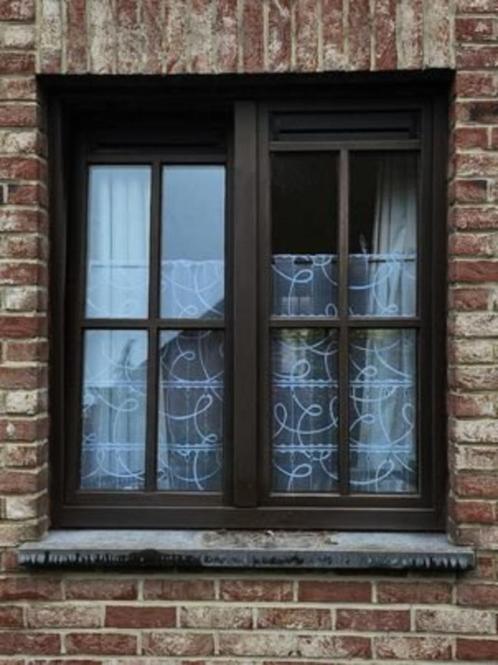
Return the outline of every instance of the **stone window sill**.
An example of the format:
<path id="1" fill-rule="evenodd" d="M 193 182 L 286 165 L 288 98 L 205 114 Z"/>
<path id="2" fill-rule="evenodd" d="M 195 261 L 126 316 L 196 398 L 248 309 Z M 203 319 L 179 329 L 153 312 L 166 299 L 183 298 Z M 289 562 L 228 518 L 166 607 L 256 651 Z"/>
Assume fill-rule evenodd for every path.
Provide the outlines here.
<path id="1" fill-rule="evenodd" d="M 474 568 L 475 556 L 472 548 L 456 546 L 449 543 L 445 534 L 435 533 L 378 533 L 307 531 L 296 532 L 274 531 L 148 530 L 56 530 L 48 533 L 41 541 L 22 544 L 19 552 L 20 564 L 30 568 L 48 569 L 61 568 L 88 569 L 141 569 L 280 569 L 307 570 L 370 569 L 462 571 Z"/>

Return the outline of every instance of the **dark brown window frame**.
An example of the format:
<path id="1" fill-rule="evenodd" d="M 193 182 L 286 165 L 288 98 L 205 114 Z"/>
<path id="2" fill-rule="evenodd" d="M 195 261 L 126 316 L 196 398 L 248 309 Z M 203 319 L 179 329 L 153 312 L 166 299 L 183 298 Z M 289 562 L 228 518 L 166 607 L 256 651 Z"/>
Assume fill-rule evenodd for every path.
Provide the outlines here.
<path id="1" fill-rule="evenodd" d="M 143 90 L 143 97 L 137 102 L 137 92 L 107 84 L 106 92 L 66 90 L 48 81 L 52 218 L 51 321 L 51 458 L 52 522 L 57 527 L 154 528 L 311 528 L 394 530 L 438 530 L 444 527 L 445 469 L 445 355 L 446 269 L 445 190 L 447 122 L 447 88 L 441 81 L 404 85 L 399 83 L 356 86 L 315 82 L 303 77 L 273 89 L 273 81 L 243 85 L 233 79 L 205 86 L 197 79 L 169 87 L 160 82 Z M 424 308 L 419 319 L 423 347 L 419 356 L 420 396 L 420 442 L 421 492 L 417 495 L 344 496 L 344 482 L 339 493 L 329 496 L 269 496 L 269 475 L 261 472 L 268 460 L 268 430 L 262 413 L 268 404 L 268 371 L 258 371 L 258 367 L 268 367 L 264 339 L 268 333 L 269 203 L 268 149 L 286 149 L 268 142 L 268 114 L 277 110 L 315 111 L 319 108 L 387 112 L 397 109 L 413 109 L 422 114 L 424 128 L 421 137 L 423 223 L 421 247 L 426 259 L 420 286 Z M 103 136 L 120 139 L 111 115 L 125 105 L 136 118 L 158 117 L 176 107 L 180 114 L 196 105 L 211 115 L 216 111 L 233 118 L 233 138 L 224 158 L 233 177 L 228 203 L 228 242 L 233 252 L 227 264 L 227 285 L 232 285 L 227 314 L 228 376 L 227 432 L 225 451 L 227 466 L 223 496 L 154 492 L 77 492 L 78 440 L 74 385 L 79 385 L 80 369 L 74 373 L 74 359 L 81 355 L 75 343 L 79 321 L 77 311 L 82 292 L 72 269 L 76 246 L 82 249 L 82 240 L 67 230 L 75 226 L 84 231 L 85 188 L 77 185 L 85 180 L 85 159 L 99 159 L 84 147 L 99 125 Z M 114 159 L 144 163 L 144 150 L 137 156 L 139 142 L 150 144 L 150 132 L 141 138 L 139 129 L 134 134 L 133 145 L 115 153 Z M 299 325 L 338 327 L 344 358 L 345 328 L 366 326 L 369 322 L 350 324 L 342 320 L 299 320 Z M 349 140 L 322 147 L 339 151 L 342 173 L 347 167 L 348 150 L 357 145 Z M 148 156 L 157 164 L 175 159 L 154 146 Z M 339 238 L 341 270 L 345 270 L 346 239 L 343 231 Z M 190 152 L 192 161 L 215 157 L 204 149 Z M 347 453 L 342 446 L 339 461 L 342 477 L 347 466 Z M 395 141 L 371 143 L 371 148 L 395 148 Z M 375 321 L 374 327 L 396 327 L 395 320 Z M 147 454 L 149 474 L 154 470 L 154 455 Z M 193 146 L 205 143 L 205 134 L 196 139 L 193 131 Z M 341 192 L 341 215 L 345 214 L 345 191 Z M 155 330 L 166 322 L 156 319 L 151 325 Z M 343 399 L 341 428 L 345 426 Z"/>

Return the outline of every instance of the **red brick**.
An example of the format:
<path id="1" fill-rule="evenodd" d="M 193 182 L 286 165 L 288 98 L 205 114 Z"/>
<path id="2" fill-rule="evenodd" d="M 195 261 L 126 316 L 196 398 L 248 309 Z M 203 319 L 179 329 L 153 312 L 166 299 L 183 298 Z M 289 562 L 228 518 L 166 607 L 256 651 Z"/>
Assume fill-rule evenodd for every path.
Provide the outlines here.
<path id="1" fill-rule="evenodd" d="M 498 47 L 494 46 L 461 46 L 456 48 L 456 66 L 460 69 L 483 69 L 498 67 Z"/>
<path id="2" fill-rule="evenodd" d="M 329 610 L 308 608 L 259 608 L 257 612 L 257 628 L 264 629 L 308 630 L 331 630 L 331 615 Z"/>
<path id="3" fill-rule="evenodd" d="M 396 659 L 411 661 L 416 660 L 449 660 L 451 657 L 451 641 L 440 636 L 436 638 L 431 637 L 385 636 L 374 638 L 374 646 L 377 658 Z"/>
<path id="4" fill-rule="evenodd" d="M 318 13 L 318 3 L 314 0 L 299 0 L 295 5 L 296 45 L 296 65 L 298 70 L 305 71 L 316 71 L 318 67 L 318 24 L 319 20 Z"/>
<path id="5" fill-rule="evenodd" d="M 119 628 L 164 628 L 176 626 L 176 611 L 174 607 L 144 607 L 124 606 L 111 606 L 106 608 L 105 619 L 105 626 Z"/>
<path id="6" fill-rule="evenodd" d="M 315 602 L 367 602 L 371 601 L 371 586 L 370 582 L 323 581 L 301 581 L 299 585 L 298 597 L 300 601 Z"/>
<path id="7" fill-rule="evenodd" d="M 101 626 L 101 610 L 97 607 L 88 607 L 79 605 L 56 605 L 51 603 L 46 605 L 35 605 L 27 608 L 27 626 L 31 628 L 97 628 Z"/>
<path id="8" fill-rule="evenodd" d="M 455 22 L 455 31 L 456 39 L 460 42 L 471 42 L 488 41 L 493 38 L 493 23 L 492 19 L 486 18 L 467 18 L 457 18 Z"/>
<path id="9" fill-rule="evenodd" d="M 357 70 L 366 70 L 370 68 L 370 27 L 371 23 L 370 14 L 370 5 L 369 0 L 357 0 L 349 5 L 349 58 L 352 69 Z"/>
<path id="10" fill-rule="evenodd" d="M 453 500 L 450 505 L 450 513 L 457 522 L 478 523 L 493 523 L 495 520 L 495 515 L 494 506 L 491 502 L 477 501 L 461 501 Z"/>
<path id="11" fill-rule="evenodd" d="M 221 606 L 190 606 L 180 608 L 180 625 L 187 628 L 240 629 L 248 629 L 252 627 L 252 610 L 248 607 L 233 607 L 226 604 Z"/>
<path id="12" fill-rule="evenodd" d="M 132 581 L 116 580 L 93 579 L 71 580 L 70 579 L 65 582 L 65 595 L 67 599 L 84 600 L 135 600 L 138 596 L 137 583 Z"/>
<path id="13" fill-rule="evenodd" d="M 458 97 L 470 97 L 472 98 L 484 96 L 494 96 L 496 92 L 497 81 L 494 73 L 490 72 L 467 72 L 457 71 L 455 80 L 456 82 L 456 93 Z"/>
<path id="14" fill-rule="evenodd" d="M 468 13 L 489 13 L 498 10 L 498 0 L 457 0 L 456 6 L 457 10 L 457 13 L 465 14 Z"/>
<path id="15" fill-rule="evenodd" d="M 460 473 L 457 477 L 455 483 L 455 491 L 461 496 L 486 497 L 494 498 L 498 497 L 498 475 L 478 473 Z"/>
<path id="16" fill-rule="evenodd" d="M 68 73 L 83 73 L 87 71 L 87 43 L 86 20 L 86 0 L 72 0 L 72 2 L 66 3 L 66 41 L 65 39 L 67 64 L 66 67 Z"/>
<path id="17" fill-rule="evenodd" d="M 147 600 L 179 600 L 183 601 L 190 600 L 210 600 L 215 598 L 214 583 L 212 580 L 170 580 L 166 579 L 160 580 L 151 580 L 144 581 L 144 598 Z"/>
<path id="18" fill-rule="evenodd" d="M 35 15 L 35 0 L 0 0 L 0 20 L 5 21 L 30 21 L 34 19 Z"/>
<path id="19" fill-rule="evenodd" d="M 6 494 L 15 494 L 34 493 L 40 491 L 44 486 L 46 482 L 46 470 L 32 472 L 13 470 L 0 470 L 0 492 Z"/>
<path id="20" fill-rule="evenodd" d="M 416 582 L 379 582 L 377 588 L 377 600 L 381 603 L 406 603 L 410 604 L 437 603 L 449 603 L 451 600 L 451 588 L 450 584 L 443 582 L 422 583 Z"/>
<path id="21" fill-rule="evenodd" d="M 486 128 L 482 127 L 462 127 L 456 129 L 454 133 L 454 139 L 456 150 L 485 149 L 488 147 L 488 133 Z"/>
<path id="22" fill-rule="evenodd" d="M 462 233 L 454 233 L 450 235 L 448 247 L 450 254 L 458 255 L 481 256 L 493 256 L 495 252 L 494 244 L 498 244 L 494 236 L 490 234 Z"/>
<path id="23" fill-rule="evenodd" d="M 494 584 L 461 584 L 457 589 L 457 596 L 458 604 L 466 606 L 485 607 L 493 608 L 498 607 L 498 585 Z"/>
<path id="24" fill-rule="evenodd" d="M 452 289 L 450 292 L 450 306 L 452 310 L 461 311 L 467 311 L 486 310 L 490 301 L 490 297 L 492 292 L 488 289 L 470 289 Z"/>
<path id="25" fill-rule="evenodd" d="M 11 205 L 39 205 L 46 206 L 47 202 L 46 189 L 38 184 L 9 184 L 8 187 L 7 202 Z"/>
<path id="26" fill-rule="evenodd" d="M 273 72 L 286 71 L 290 70 L 291 58 L 291 12 L 289 0 L 269 0 L 268 37 L 268 52 L 269 70 Z"/>
<path id="27" fill-rule="evenodd" d="M 59 654 L 61 650 L 60 639 L 59 635 L 47 633 L 41 633 L 21 632 L 18 631 L 14 632 L 0 632 L 0 654 L 23 654 L 38 655 Z"/>
<path id="28" fill-rule="evenodd" d="M 5 127 L 37 127 L 37 107 L 33 104 L 0 104 L 0 126 Z"/>
<path id="29" fill-rule="evenodd" d="M 220 596 L 222 600 L 235 601 L 287 601 L 292 600 L 293 596 L 292 582 L 284 581 L 262 581 L 240 580 L 222 580 L 220 583 Z"/>
<path id="30" fill-rule="evenodd" d="M 498 131 L 496 127 L 493 127 L 491 131 L 491 146 L 493 150 L 498 150 Z"/>
<path id="31" fill-rule="evenodd" d="M 2 52 L 0 58 L 0 75 L 23 74 L 35 73 L 35 59 L 33 54 L 29 53 L 20 53 L 16 52 L 10 53 L 6 52 Z"/>
<path id="32" fill-rule="evenodd" d="M 487 261 L 483 260 L 471 261 L 460 260 L 451 262 L 449 268 L 449 278 L 451 281 L 466 282 L 481 282 L 494 281 L 498 280 L 498 261 Z"/>
<path id="33" fill-rule="evenodd" d="M 395 69 L 397 64 L 396 35 L 396 0 L 375 0 L 374 21 L 374 39 L 375 43 L 374 60 L 375 69 L 380 70 L 388 70 Z"/>
<path id="34" fill-rule="evenodd" d="M 456 658 L 459 660 L 465 660 L 478 661 L 482 663 L 485 661 L 491 661 L 496 662 L 498 659 L 498 640 L 485 639 L 481 638 L 477 639 L 467 639 L 457 638 L 456 643 Z"/>
<path id="35" fill-rule="evenodd" d="M 457 115 L 459 120 L 466 123 L 489 124 L 495 124 L 498 120 L 498 104 L 493 101 L 474 101 L 476 100 L 458 104 L 457 109 Z M 476 128 L 478 131 L 477 136 L 482 133 L 486 128 Z M 480 144 L 475 147 L 486 147 L 486 145 L 482 145 L 484 139 L 480 138 Z"/>
<path id="36" fill-rule="evenodd" d="M 34 340 L 36 341 L 27 340 L 29 341 L 10 341 L 5 343 L 4 348 L 4 361 L 24 362 L 28 362 L 32 361 L 43 362 L 48 360 L 48 343 L 46 340 L 42 341 Z"/>
<path id="37" fill-rule="evenodd" d="M 33 337 L 44 334 L 46 330 L 46 320 L 44 317 L 26 316 L 0 316 L 0 335 L 4 338 L 18 338 Z"/>
<path id="38" fill-rule="evenodd" d="M 136 636 L 119 633 L 88 633 L 70 633 L 65 636 L 65 641 L 66 653 L 71 654 L 108 655 L 133 655 L 137 654 L 137 640 Z"/>
<path id="39" fill-rule="evenodd" d="M 0 628 L 22 628 L 23 624 L 23 615 L 22 608 L 17 606 L 4 606 L 0 608 Z"/>
<path id="40" fill-rule="evenodd" d="M 214 654 L 214 643 L 212 635 L 204 633 L 157 632 L 151 632 L 143 634 L 143 654 L 147 656 L 197 656 L 195 657 L 209 656 Z"/>
<path id="41" fill-rule="evenodd" d="M 37 231 L 42 228 L 41 217 L 39 211 L 20 209 L 13 208 L 15 209 L 0 209 L 0 232 L 13 232 L 25 233 Z"/>
<path id="42" fill-rule="evenodd" d="M 336 629 L 341 630 L 368 631 L 410 631 L 410 615 L 408 611 L 382 610 L 337 609 L 336 618 Z"/>
<path id="43" fill-rule="evenodd" d="M 462 230 L 489 230 L 498 229 L 498 210 L 496 206 L 491 207 L 468 207 L 456 208 L 454 212 L 453 222 L 455 227 Z"/>
<path id="44" fill-rule="evenodd" d="M 33 442 L 41 438 L 45 438 L 48 433 L 48 421 L 46 418 L 36 419 L 16 419 L 11 418 L 7 419 L 0 419 L 0 440 L 8 441 Z"/>
<path id="45" fill-rule="evenodd" d="M 455 180 L 455 200 L 462 203 L 474 203 L 485 202 L 487 197 L 487 180 Z"/>
<path id="46" fill-rule="evenodd" d="M 27 390 L 34 389 L 46 381 L 46 372 L 38 368 L 4 367 L 0 366 L 0 389 L 23 389 Z"/>
<path id="47" fill-rule="evenodd" d="M 242 23 L 242 33 L 240 38 L 242 43 L 243 61 L 243 71 L 248 73 L 264 71 L 264 40 L 263 11 L 264 7 L 263 3 L 255 2 L 251 0 L 244 0 L 243 6 Z"/>

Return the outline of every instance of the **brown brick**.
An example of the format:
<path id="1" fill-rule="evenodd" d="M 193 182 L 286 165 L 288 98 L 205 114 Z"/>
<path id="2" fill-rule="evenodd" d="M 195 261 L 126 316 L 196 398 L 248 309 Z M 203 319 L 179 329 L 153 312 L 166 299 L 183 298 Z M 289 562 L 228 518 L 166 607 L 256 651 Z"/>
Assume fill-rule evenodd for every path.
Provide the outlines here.
<path id="1" fill-rule="evenodd" d="M 62 600 L 62 594 L 59 580 L 32 576 L 30 577 L 11 577 L 0 580 L 0 600 L 4 601 L 21 600 Z"/>
<path id="2" fill-rule="evenodd" d="M 268 54 L 269 68 L 271 72 L 287 71 L 290 69 L 291 59 L 291 13 L 289 0 L 269 0 L 268 37 Z"/>
<path id="3" fill-rule="evenodd" d="M 120 606 L 107 606 L 105 613 L 105 626 L 119 628 L 166 628 L 175 626 L 176 622 L 176 611 L 174 607 L 139 607 L 118 605 Z"/>
<path id="4" fill-rule="evenodd" d="M 165 12 L 165 5 L 159 0 L 142 0 L 142 14 L 141 18 L 146 37 L 144 47 L 144 60 L 142 70 L 144 74 L 161 74 L 163 70 L 163 56 L 165 49 L 164 38 Z"/>
<path id="5" fill-rule="evenodd" d="M 299 585 L 298 597 L 300 601 L 311 602 L 371 602 L 371 586 L 370 582 L 322 581 L 301 581 Z"/>
<path id="6" fill-rule="evenodd" d="M 34 493 L 43 489 L 46 481 L 46 470 L 29 471 L 11 470 L 2 470 L 0 473 L 0 492 L 6 494 L 15 494 Z"/>
<path id="7" fill-rule="evenodd" d="M 197 656 L 195 657 L 209 656 L 214 654 L 214 644 L 212 635 L 204 633 L 157 632 L 151 632 L 143 634 L 143 654 L 147 656 Z"/>
<path id="8" fill-rule="evenodd" d="M 481 607 L 487 607 L 494 608 L 498 606 L 498 585 L 488 584 L 461 584 L 457 590 L 457 596 L 459 605 Z"/>
<path id="9" fill-rule="evenodd" d="M 240 38 L 242 45 L 242 57 L 243 71 L 249 73 L 262 71 L 264 68 L 264 48 L 263 3 L 256 3 L 251 0 L 244 0 L 242 12 L 242 33 Z"/>
<path id="10" fill-rule="evenodd" d="M 65 636 L 65 641 L 66 653 L 71 654 L 110 655 L 132 655 L 137 654 L 137 640 L 136 636 L 119 633 L 88 633 L 70 633 Z"/>
<path id="11" fill-rule="evenodd" d="M 486 524 L 494 523 L 495 519 L 494 504 L 490 502 L 478 501 L 459 501 L 455 500 L 451 502 L 450 513 L 457 522 L 483 523 Z"/>
<path id="12" fill-rule="evenodd" d="M 83 73 L 87 71 L 87 43 L 86 20 L 86 0 L 72 0 L 72 2 L 66 3 L 66 34 L 65 45 L 66 49 L 67 73 Z"/>
<path id="13" fill-rule="evenodd" d="M 331 615 L 329 610 L 308 608 L 259 608 L 257 612 L 257 627 L 264 629 L 309 630 L 331 630 Z"/>
<path id="14" fill-rule="evenodd" d="M 23 74 L 35 73 L 35 60 L 34 55 L 30 53 L 9 52 L 2 52 L 0 59 L 0 75 Z"/>
<path id="15" fill-rule="evenodd" d="M 406 603 L 410 604 L 435 603 L 449 603 L 451 599 L 451 585 L 444 582 L 434 582 L 430 583 L 414 582 L 379 582 L 377 588 L 377 600 L 381 603 Z"/>
<path id="16" fill-rule="evenodd" d="M 457 477 L 455 483 L 455 491 L 462 496 L 489 497 L 498 498 L 498 475 L 479 473 L 468 473 L 460 473 Z"/>
<path id="17" fill-rule="evenodd" d="M 316 71 L 318 67 L 318 24 L 319 20 L 318 13 L 318 3 L 314 0 L 299 0 L 295 5 L 296 45 L 296 65 L 298 70 L 305 71 Z"/>
<path id="18" fill-rule="evenodd" d="M 456 62 L 457 68 L 464 69 L 484 69 L 498 67 L 498 47 L 494 46 L 473 46 L 461 46 L 456 48 Z"/>
<path id="19" fill-rule="evenodd" d="M 492 207 L 479 207 L 457 208 L 454 212 L 453 220 L 455 228 L 463 230 L 489 230 L 498 229 L 498 211 L 495 206 Z"/>
<path id="20" fill-rule="evenodd" d="M 115 580 L 92 579 L 72 580 L 70 579 L 65 581 L 65 598 L 75 600 L 133 600 L 137 599 L 137 583 L 133 581 Z"/>
<path id="21" fill-rule="evenodd" d="M 220 596 L 222 600 L 233 601 L 287 601 L 292 600 L 293 595 L 292 586 L 292 582 L 282 581 L 263 581 L 241 580 L 222 580 L 220 583 Z"/>
<path id="22" fill-rule="evenodd" d="M 471 261 L 459 260 L 450 262 L 449 278 L 451 281 L 468 282 L 477 282 L 494 281 L 498 280 L 498 261 L 491 261 L 483 260 Z"/>
<path id="23" fill-rule="evenodd" d="M 474 203 L 485 202 L 487 197 L 487 180 L 474 179 L 476 180 L 456 180 L 455 185 L 455 198 L 458 202 L 465 203 Z"/>
<path id="24" fill-rule="evenodd" d="M 368 631 L 410 631 L 410 615 L 408 611 L 400 610 L 371 610 L 349 609 L 338 609 L 336 615 L 336 629 L 341 630 Z"/>
<path id="25" fill-rule="evenodd" d="M 188 628 L 207 628 L 222 629 L 226 628 L 239 629 L 247 629 L 252 627 L 252 610 L 249 608 L 245 608 L 225 606 L 218 607 L 200 606 L 180 607 L 180 626 Z"/>
<path id="26" fill-rule="evenodd" d="M 496 662 L 498 659 L 498 640 L 482 639 L 463 639 L 457 638 L 456 643 L 456 658 L 459 660 L 465 660 L 478 661 L 481 663 L 488 661 Z"/>
<path id="27" fill-rule="evenodd" d="M 454 140 L 456 149 L 459 150 L 486 149 L 488 146 L 488 133 L 485 127 L 465 127 L 461 128 L 457 128 L 454 133 Z"/>
<path id="28" fill-rule="evenodd" d="M 461 289 L 451 289 L 450 294 L 450 306 L 452 310 L 461 311 L 469 311 L 484 310 L 488 309 L 489 304 L 492 291 L 488 289 L 465 288 Z"/>
<path id="29" fill-rule="evenodd" d="M 345 32 L 343 28 L 343 0 L 322 0 L 322 19 L 323 65 L 325 70 L 340 70 L 346 68 L 347 60 L 347 55 L 345 52 Z"/>
<path id="30" fill-rule="evenodd" d="M 474 42 L 487 41 L 493 38 L 493 21 L 488 18 L 457 18 L 455 22 L 455 31 L 456 39 L 460 42 Z"/>
<path id="31" fill-rule="evenodd" d="M 442 637 L 435 638 L 430 637 L 392 636 L 374 637 L 374 647 L 377 658 L 396 659 L 411 661 L 415 660 L 447 660 L 451 658 L 451 641 Z"/>
<path id="32" fill-rule="evenodd" d="M 370 68 L 370 27 L 371 23 L 370 12 L 370 5 L 369 0 L 357 0 L 349 5 L 349 57 L 351 67 L 355 70 L 366 70 Z"/>
<path id="33" fill-rule="evenodd" d="M 160 580 L 155 580 L 151 579 L 144 582 L 144 598 L 147 600 L 178 600 L 182 601 L 191 600 L 210 600 L 215 598 L 214 583 L 212 580 L 197 580 L 193 579 L 187 580 L 170 580 L 166 579 Z"/>
<path id="34" fill-rule="evenodd" d="M 22 632 L 17 631 L 13 632 L 0 632 L 0 654 L 23 654 L 38 655 L 59 654 L 61 650 L 60 637 L 59 635 L 47 633 L 42 633 Z"/>
<path id="35" fill-rule="evenodd" d="M 5 127 L 35 127 L 37 124 L 37 109 L 35 104 L 0 104 L 0 126 Z"/>
<path id="36" fill-rule="evenodd" d="M 4 606 L 0 608 L 0 628 L 23 628 L 23 615 L 22 608 L 17 606 Z"/>
<path id="37" fill-rule="evenodd" d="M 388 70 L 395 69 L 397 64 L 396 33 L 396 0 L 376 0 L 374 5 L 375 9 L 374 14 L 374 68 L 378 70 Z"/>

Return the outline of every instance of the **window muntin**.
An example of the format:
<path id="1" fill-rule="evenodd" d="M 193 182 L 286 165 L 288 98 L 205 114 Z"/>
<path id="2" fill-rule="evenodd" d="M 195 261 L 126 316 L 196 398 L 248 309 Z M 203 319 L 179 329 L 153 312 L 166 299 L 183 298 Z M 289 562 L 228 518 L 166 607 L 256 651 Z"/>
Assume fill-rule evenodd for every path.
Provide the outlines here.
<path id="1" fill-rule="evenodd" d="M 270 133 L 274 115 L 270 105 L 247 102 L 233 105 L 234 135 L 226 156 L 195 158 L 195 141 L 190 142 L 188 159 L 181 159 L 181 146 L 170 159 L 165 144 L 149 158 L 150 136 L 144 150 L 137 140 L 119 156 L 114 138 L 112 160 L 106 164 L 105 155 L 88 154 L 88 162 L 97 161 L 99 167 L 136 166 L 151 168 L 148 318 L 82 318 L 82 331 L 145 331 L 147 342 L 147 370 L 144 480 L 139 489 L 90 489 L 73 482 L 66 485 L 62 514 L 69 525 L 118 524 L 142 526 L 237 526 L 371 528 L 387 527 L 426 528 L 428 515 L 435 515 L 434 500 L 437 457 L 431 428 L 436 426 L 436 409 L 424 415 L 418 407 L 433 395 L 430 378 L 440 376 L 426 361 L 438 346 L 433 342 L 431 288 L 436 290 L 432 249 L 443 248 L 431 220 L 433 205 L 430 182 L 433 177 L 434 139 L 430 129 L 435 106 L 413 102 L 406 134 L 400 119 L 394 137 L 383 131 L 377 136 L 367 108 L 356 109 L 354 132 L 307 132 L 294 142 L 287 133 L 282 141 Z M 352 312 L 348 282 L 354 248 L 350 192 L 355 160 L 367 155 L 380 161 L 402 156 L 409 158 L 417 192 L 415 255 L 415 274 L 420 276 L 413 297 L 417 306 L 388 317 L 371 308 Z M 223 180 L 226 224 L 223 232 L 226 255 L 211 260 L 224 262 L 222 273 L 227 288 L 222 302 L 223 319 L 208 303 L 208 316 L 181 316 L 179 307 L 166 317 L 167 284 L 164 279 L 165 200 L 165 181 L 168 168 L 207 167 L 215 172 L 222 162 L 227 164 Z M 311 201 L 305 218 L 328 215 L 331 223 L 321 236 L 336 261 L 335 284 L 329 286 L 335 311 L 309 305 L 325 299 L 299 294 L 298 308 L 284 311 L 275 304 L 272 257 L 285 249 L 285 224 L 272 236 L 271 160 L 296 157 L 329 164 L 326 170 L 306 173 L 319 182 L 332 174 L 330 190 L 315 187 L 322 202 Z M 361 385 L 365 365 L 384 367 L 381 350 L 396 343 L 410 362 L 403 361 L 405 412 L 416 411 L 406 431 L 390 430 L 389 439 L 405 439 L 396 473 L 378 473 L 393 461 L 383 458 L 386 446 L 373 450 L 372 441 L 379 436 L 364 424 L 358 441 L 358 420 L 364 420 L 358 395 L 374 391 L 375 385 Z M 326 349 L 327 379 L 311 379 L 311 408 L 305 415 L 308 427 L 316 405 L 331 416 L 316 441 L 316 427 L 306 429 L 309 445 L 316 447 L 312 474 L 294 474 L 290 460 L 294 443 L 273 440 L 278 424 L 273 406 L 290 404 L 283 392 L 293 361 L 307 363 L 316 348 Z M 205 432 L 196 439 L 166 420 L 183 401 L 170 399 L 174 382 L 208 393 L 214 409 L 205 419 Z M 185 363 L 179 376 L 172 377 L 173 351 L 186 336 L 200 344 L 201 354 L 210 359 L 201 389 L 197 372 Z M 180 465 L 178 447 L 190 443 L 196 446 L 199 474 L 190 475 L 184 457 Z M 258 303 L 258 325 L 243 314 Z M 303 256 L 302 252 L 291 236 L 288 253 Z M 196 261 L 195 248 L 188 249 L 181 261 Z M 303 244 L 305 255 L 315 253 L 308 236 Z M 359 220 L 365 237 L 373 222 Z M 362 135 L 360 118 L 368 119 L 369 131 Z M 369 516 L 371 510 L 381 510 L 374 525 Z M 242 365 L 247 369 L 242 377 L 236 369 Z M 83 386 L 83 368 L 76 382 Z M 189 410 L 184 399 L 181 416 Z M 71 450 L 67 461 L 76 459 Z"/>

